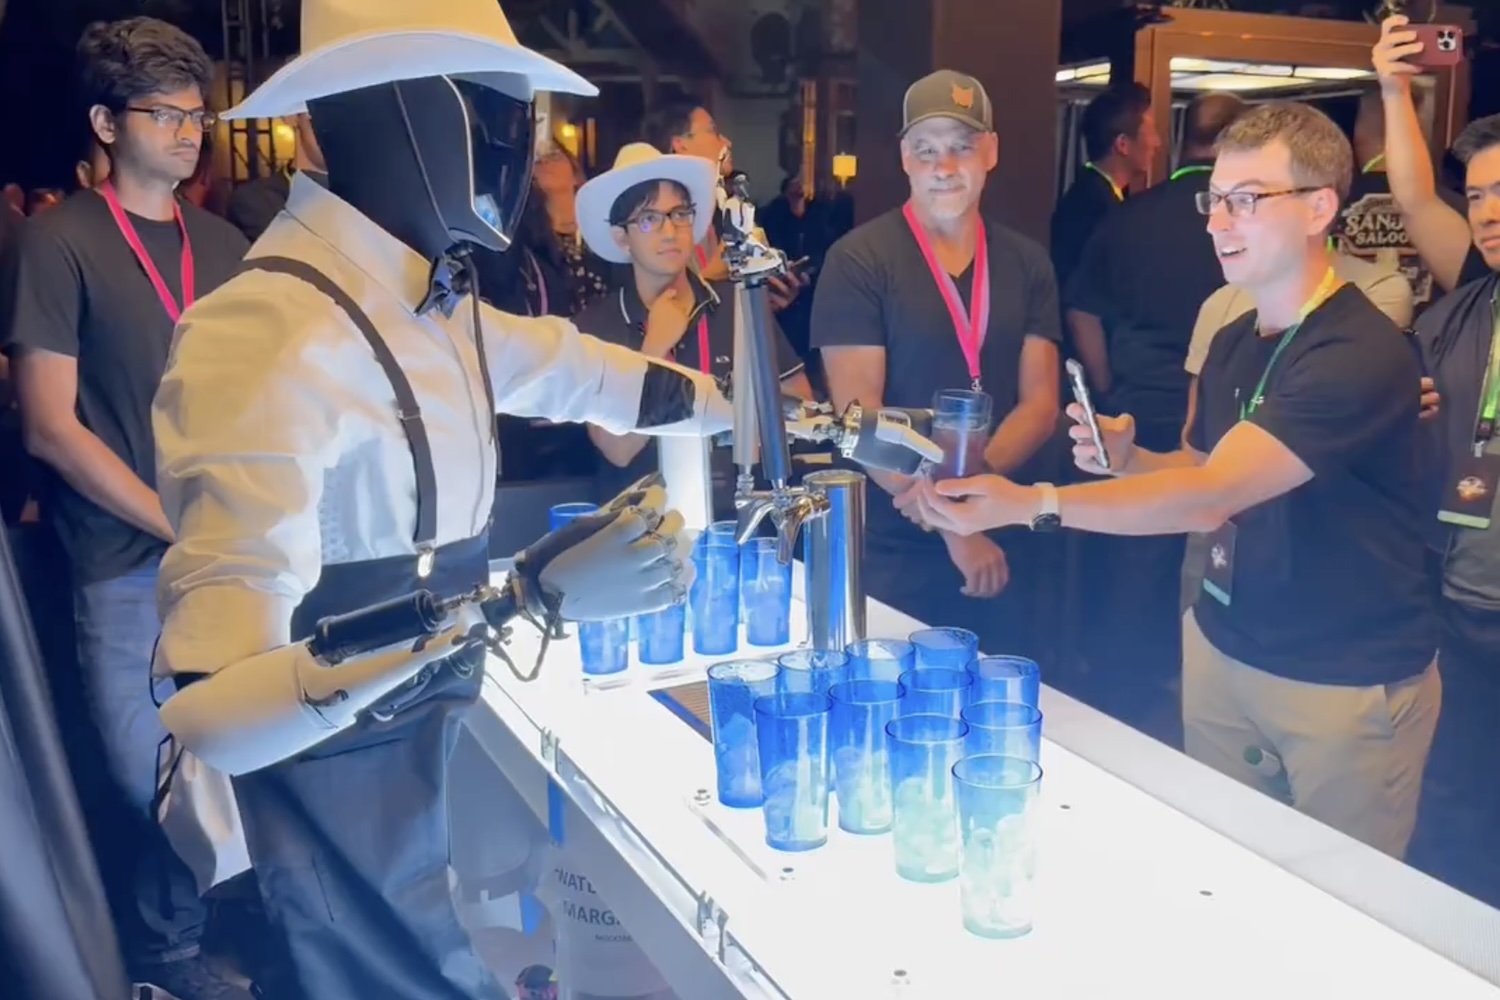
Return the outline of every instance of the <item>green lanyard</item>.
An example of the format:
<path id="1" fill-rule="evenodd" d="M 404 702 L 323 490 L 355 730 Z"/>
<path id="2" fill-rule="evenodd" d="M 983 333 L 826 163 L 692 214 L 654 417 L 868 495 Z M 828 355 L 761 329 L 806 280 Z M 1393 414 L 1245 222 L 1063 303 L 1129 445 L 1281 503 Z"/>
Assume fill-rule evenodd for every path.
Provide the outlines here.
<path id="1" fill-rule="evenodd" d="M 1209 165 L 1188 165 L 1179 168 L 1170 174 L 1169 181 L 1175 181 L 1185 176 L 1196 173 L 1208 173 L 1212 171 L 1213 167 Z"/>
<path id="2" fill-rule="evenodd" d="M 1500 290 L 1492 298 L 1491 303 L 1495 318 L 1485 375 L 1481 390 L 1479 415 L 1476 424 L 1474 443 L 1476 456 L 1481 455 L 1485 447 L 1496 431 L 1496 419 L 1500 412 Z"/>
<path id="3" fill-rule="evenodd" d="M 1282 334 L 1249 400 L 1240 400 L 1240 421 L 1246 420 L 1263 404 L 1265 391 L 1269 377 L 1277 361 L 1303 324 L 1308 315 L 1330 296 L 1337 283 L 1337 276 L 1331 267 L 1309 300 L 1301 310 L 1297 321 Z"/>
<path id="4" fill-rule="evenodd" d="M 1087 162 L 1083 165 L 1106 181 L 1115 197 L 1117 201 L 1122 201 L 1126 198 L 1124 192 L 1109 175 L 1104 172 L 1091 162 Z"/>

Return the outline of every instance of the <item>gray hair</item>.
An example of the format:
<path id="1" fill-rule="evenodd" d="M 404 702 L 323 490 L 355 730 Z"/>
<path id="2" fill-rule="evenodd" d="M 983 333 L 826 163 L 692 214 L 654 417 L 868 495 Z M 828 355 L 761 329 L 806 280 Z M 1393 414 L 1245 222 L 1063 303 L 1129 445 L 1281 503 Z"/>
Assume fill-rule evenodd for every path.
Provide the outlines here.
<path id="1" fill-rule="evenodd" d="M 1289 147 L 1294 182 L 1299 186 L 1333 189 L 1341 204 L 1348 198 L 1354 175 L 1353 151 L 1344 133 L 1326 114 L 1307 104 L 1288 101 L 1277 101 L 1256 106 L 1239 117 L 1219 135 L 1217 151 L 1245 152 L 1258 150 L 1279 139 Z"/>

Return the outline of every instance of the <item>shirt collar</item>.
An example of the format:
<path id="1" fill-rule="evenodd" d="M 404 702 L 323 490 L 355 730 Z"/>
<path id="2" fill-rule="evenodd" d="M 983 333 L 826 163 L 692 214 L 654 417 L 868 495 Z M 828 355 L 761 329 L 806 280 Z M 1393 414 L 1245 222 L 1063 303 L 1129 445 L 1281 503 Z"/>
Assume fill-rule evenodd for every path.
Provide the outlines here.
<path id="1" fill-rule="evenodd" d="M 413 313 L 426 297 L 430 286 L 432 263 L 390 234 L 306 173 L 300 172 L 293 177 L 286 207 L 287 213 L 382 287 L 394 294 L 405 308 Z"/>
<path id="2" fill-rule="evenodd" d="M 620 284 L 619 300 L 622 317 L 631 328 L 644 327 L 648 310 L 642 301 L 633 276 Z M 720 298 L 711 285 L 703 280 L 693 269 L 689 268 L 687 274 L 689 285 L 694 295 L 694 303 L 689 320 L 696 319 L 704 310 L 716 308 L 720 302 Z"/>

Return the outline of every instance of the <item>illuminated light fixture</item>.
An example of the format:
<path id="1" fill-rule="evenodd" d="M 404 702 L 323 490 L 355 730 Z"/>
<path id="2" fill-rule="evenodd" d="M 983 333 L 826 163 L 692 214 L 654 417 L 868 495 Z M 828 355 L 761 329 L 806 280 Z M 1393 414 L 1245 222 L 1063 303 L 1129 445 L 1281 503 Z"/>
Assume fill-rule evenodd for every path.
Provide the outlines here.
<path id="1" fill-rule="evenodd" d="M 561 122 L 556 129 L 556 136 L 558 144 L 564 148 L 575 159 L 579 157 L 580 135 L 580 130 L 578 126 L 570 122 Z"/>
<path id="2" fill-rule="evenodd" d="M 1362 81 L 1374 79 L 1373 70 L 1346 67 L 1296 66 L 1291 65 L 1237 62 L 1189 57 L 1173 57 L 1170 62 L 1172 89 L 1179 91 L 1208 91 L 1212 90 L 1244 92 L 1283 90 L 1309 86 L 1317 83 Z M 1100 62 L 1060 69 L 1056 73 L 1056 83 L 1101 88 L 1108 85 L 1110 78 L 1110 63 Z"/>
<path id="3" fill-rule="evenodd" d="M 834 156 L 832 162 L 832 175 L 843 185 L 854 179 L 857 173 L 857 158 L 854 154 L 841 153 Z"/>

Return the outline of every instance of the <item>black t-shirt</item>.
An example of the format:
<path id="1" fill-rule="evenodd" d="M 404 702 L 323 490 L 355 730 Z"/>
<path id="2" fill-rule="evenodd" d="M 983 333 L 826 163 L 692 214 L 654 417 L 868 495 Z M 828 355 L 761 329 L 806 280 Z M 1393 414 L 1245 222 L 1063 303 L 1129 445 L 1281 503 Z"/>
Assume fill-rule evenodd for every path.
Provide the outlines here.
<path id="1" fill-rule="evenodd" d="M 705 282 L 689 271 L 695 302 L 688 326 L 669 360 L 724 380 L 732 374 L 734 335 L 734 285 L 726 281 Z M 612 294 L 596 300 L 573 320 L 580 331 L 638 351 L 644 342 L 647 311 L 631 276 Z M 650 440 L 623 469 L 601 458 L 598 475 L 600 496 L 611 498 L 640 478 L 658 469 L 658 450 Z M 711 452 L 715 517 L 734 517 L 733 497 L 736 475 L 730 447 L 718 446 Z M 778 370 L 784 380 L 802 369 L 802 363 L 772 317 L 770 334 L 776 345 Z M 698 318 L 706 316 L 709 352 L 706 366 L 699 347 Z"/>
<path id="2" fill-rule="evenodd" d="M 114 223 L 104 198 L 85 190 L 26 224 L 14 261 L 13 298 L 6 348 L 39 349 L 78 358 L 77 410 L 82 424 L 123 460 L 146 485 L 155 487 L 155 452 L 150 420 L 151 405 L 165 368 L 174 326 L 145 272 Z M 55 519 L 78 583 L 114 578 L 148 563 L 163 552 L 165 543 L 112 516 L 49 473 L 48 511 Z M 228 223 L 186 202 L 179 202 L 193 249 L 196 297 L 202 297 L 231 277 L 248 246 L 244 237 Z M 131 216 L 131 221 L 174 298 L 181 304 L 181 237 L 177 224 Z"/>
<path id="3" fill-rule="evenodd" d="M 1082 257 L 1086 246 L 1096 228 L 1110 212 L 1122 203 L 1107 178 L 1092 169 L 1084 168 L 1078 172 L 1073 183 L 1056 204 L 1050 222 L 1051 259 L 1059 286 L 1065 287 Z"/>
<path id="4" fill-rule="evenodd" d="M 1195 196 L 1208 188 L 1209 173 L 1204 164 L 1189 164 L 1186 172 L 1127 200 L 1102 220 L 1065 289 L 1067 306 L 1099 317 L 1105 326 L 1114 385 L 1109 400 L 1111 409 L 1147 419 L 1176 419 L 1179 424 L 1185 418 L 1189 376 L 1183 367 L 1197 315 L 1205 300 L 1225 282 Z"/>
<path id="5" fill-rule="evenodd" d="M 886 349 L 886 378 L 882 401 L 887 406 L 929 408 L 939 390 L 970 387 L 970 375 L 950 313 L 901 210 L 894 210 L 861 225 L 835 244 L 827 256 L 813 303 L 812 347 L 871 346 Z M 990 282 L 990 317 L 980 354 L 981 382 L 992 399 L 992 413 L 997 426 L 1019 401 L 1020 358 L 1024 340 L 1031 335 L 1056 343 L 1060 341 L 1057 288 L 1046 252 L 1036 243 L 1002 225 L 986 219 Z M 885 496 L 871 497 L 866 520 L 871 536 L 894 542 L 937 545 L 936 536 L 922 532 L 899 514 Z M 973 287 L 973 263 L 954 280 L 967 311 Z"/>
<path id="6" fill-rule="evenodd" d="M 1417 675 L 1431 662 L 1437 643 L 1437 626 L 1424 568 L 1424 531 L 1433 517 L 1422 434 L 1412 402 L 1421 367 L 1406 337 L 1355 287 L 1346 285 L 1310 314 L 1270 373 L 1261 405 L 1249 418 L 1297 455 L 1315 474 L 1307 484 L 1237 515 L 1231 602 L 1227 607 L 1205 592 L 1194 609 L 1206 637 L 1223 653 L 1259 669 L 1298 681 L 1356 686 L 1392 683 Z M 1208 453 L 1239 421 L 1240 401 L 1251 397 L 1276 347 L 1277 338 L 1258 336 L 1253 312 L 1229 325 L 1214 339 L 1200 377 L 1197 416 L 1192 431 L 1194 447 Z"/>
<path id="7" fill-rule="evenodd" d="M 1471 246 L 1462 269 L 1459 281 L 1459 287 L 1475 281 L 1490 277 L 1494 271 L 1485 260 L 1481 252 L 1477 247 Z"/>
<path id="8" fill-rule="evenodd" d="M 1375 262 L 1393 257 L 1413 288 L 1414 317 L 1443 295 L 1443 288 L 1435 285 L 1429 268 L 1413 247 L 1406 229 L 1403 215 L 1391 194 L 1387 176 L 1382 170 L 1356 174 L 1349 196 L 1334 225 L 1333 236 L 1336 247 L 1340 252 Z M 1466 211 L 1462 199 L 1443 189 L 1439 195 L 1461 213 Z"/>

